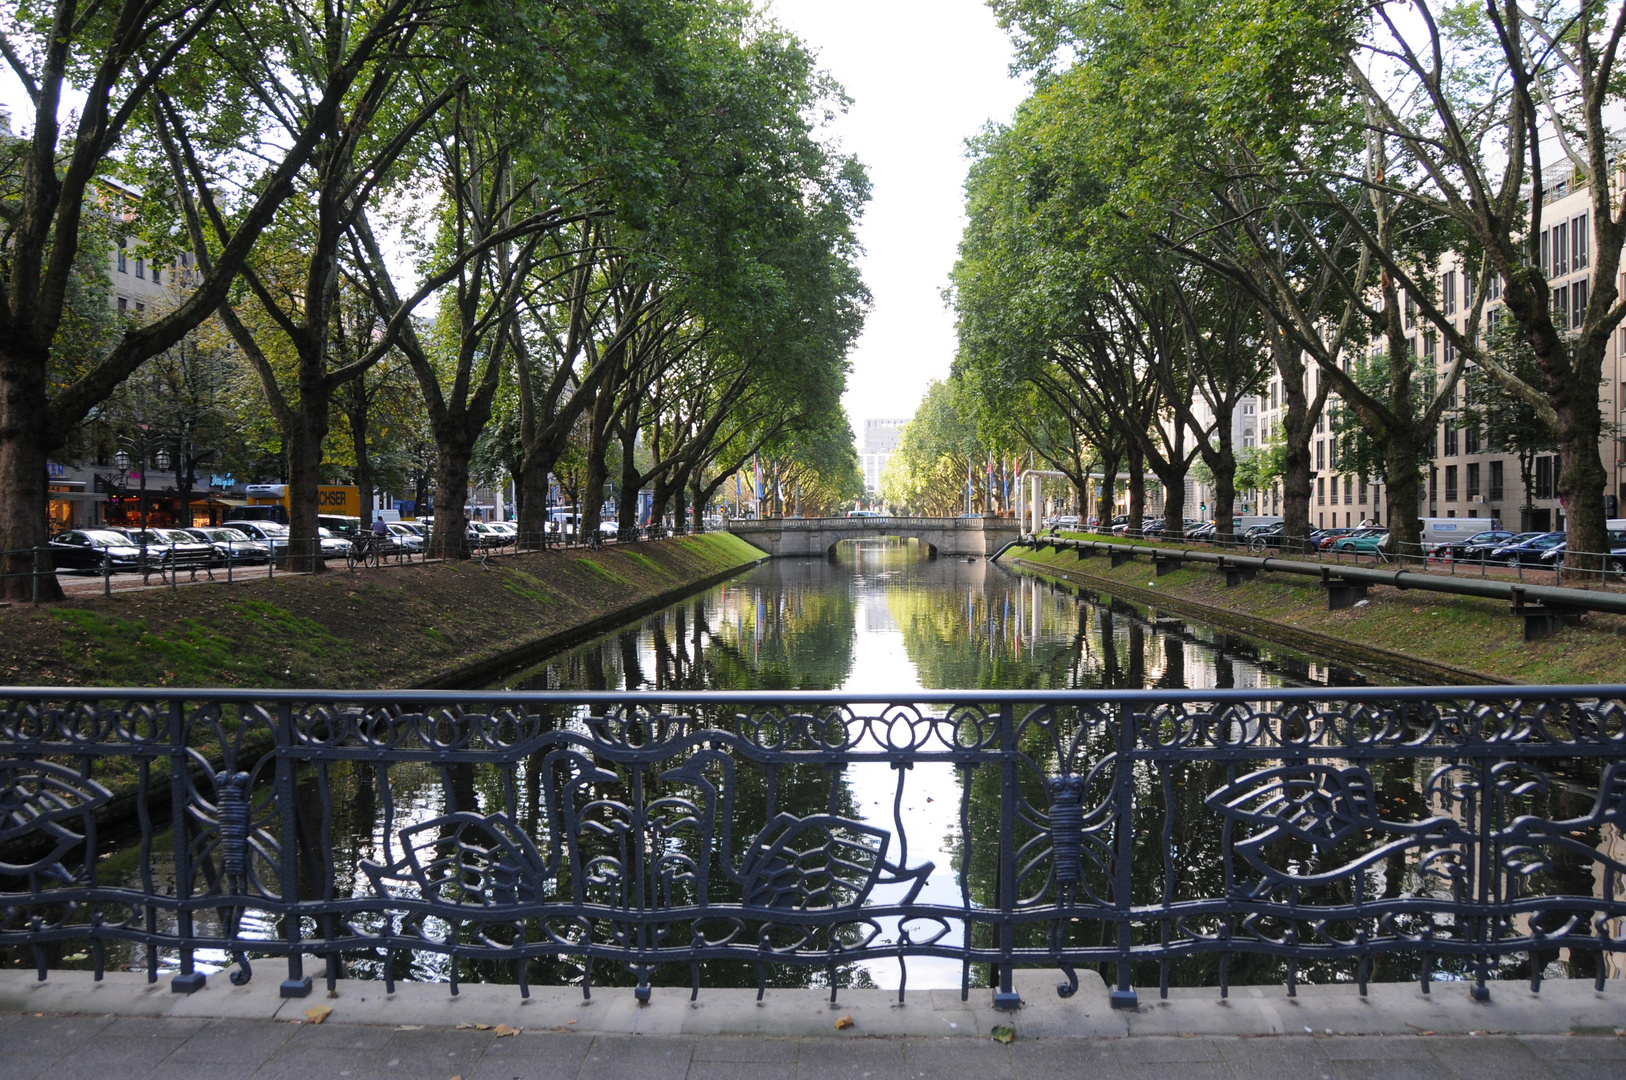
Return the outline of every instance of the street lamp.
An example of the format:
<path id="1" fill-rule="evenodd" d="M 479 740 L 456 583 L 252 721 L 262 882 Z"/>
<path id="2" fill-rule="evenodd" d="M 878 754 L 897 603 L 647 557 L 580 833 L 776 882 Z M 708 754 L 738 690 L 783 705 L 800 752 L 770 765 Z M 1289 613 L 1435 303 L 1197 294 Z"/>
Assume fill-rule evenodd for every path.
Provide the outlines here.
<path id="1" fill-rule="evenodd" d="M 115 454 L 114 461 L 121 471 L 121 489 L 127 477 L 127 471 L 133 461 L 140 470 L 139 500 L 141 531 L 146 532 L 148 523 L 148 508 L 146 492 L 147 474 L 147 463 L 150 457 L 161 471 L 168 468 L 169 456 L 162 443 L 168 438 L 167 434 L 144 426 L 139 426 L 135 435 L 121 435 L 116 438 L 121 449 Z"/>

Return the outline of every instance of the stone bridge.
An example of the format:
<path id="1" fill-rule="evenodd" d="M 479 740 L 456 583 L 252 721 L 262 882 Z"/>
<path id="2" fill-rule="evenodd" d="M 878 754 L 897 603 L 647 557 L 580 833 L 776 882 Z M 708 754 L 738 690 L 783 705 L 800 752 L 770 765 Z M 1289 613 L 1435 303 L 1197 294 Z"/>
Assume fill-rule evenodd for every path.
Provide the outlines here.
<path id="1" fill-rule="evenodd" d="M 930 555 L 987 557 L 996 553 L 1006 544 L 1020 537 L 1020 525 L 1015 519 L 986 516 L 939 518 L 881 516 L 874 517 L 735 519 L 729 523 L 728 530 L 774 557 L 793 556 L 834 557 L 836 545 L 845 540 L 884 537 L 916 538 L 928 547 Z"/>

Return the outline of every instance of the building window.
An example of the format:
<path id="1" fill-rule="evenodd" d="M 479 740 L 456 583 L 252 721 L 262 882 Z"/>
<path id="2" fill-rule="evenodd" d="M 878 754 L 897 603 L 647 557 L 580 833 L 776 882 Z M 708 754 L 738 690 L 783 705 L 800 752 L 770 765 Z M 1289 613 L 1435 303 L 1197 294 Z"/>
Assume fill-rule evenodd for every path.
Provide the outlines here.
<path id="1" fill-rule="evenodd" d="M 1552 226 L 1552 276 L 1557 277 L 1563 276 L 1569 272 L 1569 254 L 1567 224 L 1562 223 Z"/>
<path id="2" fill-rule="evenodd" d="M 1539 246 L 1539 258 L 1538 265 L 1544 277 L 1551 277 L 1551 242 L 1550 230 L 1543 230 L 1540 235 Z"/>
<path id="3" fill-rule="evenodd" d="M 1337 505 L 1339 498 L 1339 478 L 1335 475 L 1329 478 L 1330 500 L 1333 505 Z"/>
<path id="4" fill-rule="evenodd" d="M 1316 444 L 1316 466 L 1317 470 L 1324 470 L 1326 466 L 1325 461 L 1325 440 L 1318 440 Z"/>
<path id="5" fill-rule="evenodd" d="M 1572 269 L 1579 270 L 1589 266 L 1589 240 L 1588 216 L 1584 214 L 1571 220 L 1570 225 L 1572 260 Z"/>
<path id="6" fill-rule="evenodd" d="M 1359 505 L 1366 506 L 1368 499 L 1368 486 L 1365 480 L 1361 479 L 1358 485 L 1358 501 Z"/>
<path id="7" fill-rule="evenodd" d="M 1479 463 L 1471 463 L 1466 466 L 1466 494 L 1470 501 L 1482 495 L 1480 484 L 1481 469 Z"/>
<path id="8" fill-rule="evenodd" d="M 1478 427 L 1467 427 L 1463 430 L 1463 447 L 1464 453 L 1470 455 L 1479 453 L 1481 448 L 1480 433 Z"/>
<path id="9" fill-rule="evenodd" d="M 1456 314 L 1456 275 L 1454 271 L 1447 271 L 1442 275 L 1441 288 L 1443 314 L 1448 316 Z"/>
<path id="10" fill-rule="evenodd" d="M 1553 289 L 1551 302 L 1552 320 L 1556 329 L 1565 329 L 1568 324 L 1569 300 L 1569 291 L 1567 287 L 1561 286 Z"/>
<path id="11" fill-rule="evenodd" d="M 1571 328 L 1577 328 L 1581 326 L 1584 320 L 1588 295 L 1588 282 L 1584 280 L 1578 280 L 1570 286 L 1571 296 Z"/>
<path id="12" fill-rule="evenodd" d="M 1432 467 L 1429 474 L 1428 497 L 1431 502 L 1438 500 L 1438 469 Z"/>
<path id="13" fill-rule="evenodd" d="M 128 273 L 127 260 L 126 241 L 121 241 L 117 250 L 117 271 L 123 273 Z"/>
<path id="14" fill-rule="evenodd" d="M 1535 499 L 1552 499 L 1554 492 L 1554 470 L 1553 466 L 1556 459 L 1549 456 L 1537 457 L 1535 464 Z"/>
<path id="15" fill-rule="evenodd" d="M 128 299 L 120 296 L 117 300 L 117 309 L 119 314 L 123 315 L 127 313 L 128 303 Z"/>
<path id="16" fill-rule="evenodd" d="M 135 276 L 139 279 L 144 279 L 145 275 L 145 261 L 143 256 L 137 256 L 135 260 Z"/>
<path id="17" fill-rule="evenodd" d="M 1443 456 L 1455 456 L 1458 452 L 1458 430 L 1448 422 L 1444 427 L 1444 443 Z"/>
<path id="18" fill-rule="evenodd" d="M 1456 502 L 1458 497 L 1458 465 L 1447 465 L 1445 469 L 1445 502 Z"/>
<path id="19" fill-rule="evenodd" d="M 1503 281 L 1500 273 L 1493 273 L 1490 277 L 1487 287 L 1487 301 L 1495 301 L 1501 298 L 1503 287 Z"/>
<path id="20" fill-rule="evenodd" d="M 1327 481 L 1325 477 L 1320 477 L 1317 482 L 1318 505 L 1326 505 L 1326 489 Z"/>
<path id="21" fill-rule="evenodd" d="M 1351 478 L 1345 478 L 1343 489 L 1343 501 L 1345 505 L 1352 505 L 1354 500 L 1354 480 Z"/>
<path id="22" fill-rule="evenodd" d="M 1499 501 L 1504 498 L 1504 461 L 1497 460 L 1490 463 L 1489 476 L 1489 489 L 1488 496 L 1492 502 Z"/>

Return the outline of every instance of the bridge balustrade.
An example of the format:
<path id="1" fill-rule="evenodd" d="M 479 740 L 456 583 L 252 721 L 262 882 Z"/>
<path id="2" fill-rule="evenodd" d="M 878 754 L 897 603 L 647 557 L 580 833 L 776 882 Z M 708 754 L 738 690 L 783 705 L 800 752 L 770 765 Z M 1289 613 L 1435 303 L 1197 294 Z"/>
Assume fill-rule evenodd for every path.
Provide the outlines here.
<path id="1" fill-rule="evenodd" d="M 902 1000 L 911 961 L 958 964 L 961 992 L 989 985 L 999 1006 L 1014 1008 L 1013 965 L 1053 967 L 1067 997 L 1082 965 L 1102 968 L 1118 1006 L 1134 1006 L 1140 987 L 1245 982 L 1349 981 L 1362 994 L 1370 978 L 1458 982 L 1482 998 L 1497 979 L 1591 974 L 1600 989 L 1626 949 L 1626 687 L 908 692 L 877 703 L 838 693 L 181 691 L 41 688 L 0 690 L 0 945 L 46 972 L 71 954 L 87 965 L 132 964 L 188 993 L 218 970 L 242 986 L 268 959 L 286 965 L 285 997 L 310 992 L 309 956 L 326 975 L 446 981 L 563 981 L 632 984 L 647 1001 L 655 984 L 756 983 L 823 978 L 832 992 L 856 971 L 895 970 Z"/>

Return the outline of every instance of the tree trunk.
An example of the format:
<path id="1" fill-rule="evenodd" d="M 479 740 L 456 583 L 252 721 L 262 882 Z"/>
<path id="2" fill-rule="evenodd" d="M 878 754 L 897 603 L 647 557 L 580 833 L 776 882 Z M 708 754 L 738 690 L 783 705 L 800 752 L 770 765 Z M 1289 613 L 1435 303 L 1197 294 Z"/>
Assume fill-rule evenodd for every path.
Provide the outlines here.
<path id="1" fill-rule="evenodd" d="M 1115 501 L 1116 476 L 1120 459 L 1116 453 L 1108 457 L 1104 452 L 1102 462 L 1102 478 L 1098 483 L 1096 494 L 1096 511 L 1097 529 L 1110 533 Z"/>
<path id="2" fill-rule="evenodd" d="M 45 548 L 49 540 L 47 461 L 52 444 L 47 427 L 49 405 L 45 377 L 46 363 L 13 342 L 0 345 L 0 508 L 0 575 L 0 596 L 10 600 L 30 600 L 34 594 L 35 548 Z M 39 598 L 53 602 L 64 598 L 54 574 L 45 572 L 52 566 L 48 551 L 40 553 Z"/>
<path id="3" fill-rule="evenodd" d="M 373 473 L 368 445 L 369 406 L 364 378 L 357 378 L 348 384 L 346 390 L 348 397 L 346 411 L 349 417 L 354 456 L 356 460 L 355 478 L 358 489 L 360 529 L 364 531 L 371 527 L 373 520 L 372 492 L 373 488 Z"/>
<path id="4" fill-rule="evenodd" d="M 1422 481 L 1417 469 L 1419 448 L 1414 439 L 1400 433 L 1393 433 L 1385 448 L 1385 511 L 1388 516 L 1389 548 L 1403 567 L 1407 557 L 1423 554 L 1421 562 L 1426 563 L 1426 553 L 1422 553 L 1418 511 Z"/>
<path id="5" fill-rule="evenodd" d="M 326 410 L 321 408 L 319 417 L 311 415 L 317 410 L 301 407 L 294 430 L 285 434 L 289 471 L 289 541 L 287 567 L 292 570 L 315 573 L 325 570 L 320 547 L 317 516 L 323 440 L 326 434 Z"/>
<path id="6" fill-rule="evenodd" d="M 1138 536 L 1144 527 L 1145 495 L 1144 454 L 1132 443 L 1126 451 L 1128 471 L 1128 490 L 1129 498 L 1127 531 L 1129 536 Z"/>
<path id="7" fill-rule="evenodd" d="M 1165 490 L 1163 538 L 1180 539 L 1183 535 L 1183 524 L 1185 508 L 1185 497 L 1184 484 L 1186 471 L 1182 465 L 1177 465 L 1157 474 Z"/>
<path id="8" fill-rule="evenodd" d="M 635 457 L 639 410 L 636 401 L 630 405 L 622 421 L 621 443 L 622 447 L 621 478 L 621 497 L 618 506 L 617 522 L 619 539 L 636 538 L 639 523 L 637 517 L 642 477 L 637 467 Z"/>
<path id="9" fill-rule="evenodd" d="M 1311 528 L 1309 521 L 1311 494 L 1313 484 L 1310 445 L 1314 416 L 1305 385 L 1305 369 L 1296 348 L 1287 341 L 1285 335 L 1273 332 L 1273 358 L 1282 386 L 1285 403 L 1283 422 L 1286 461 L 1283 479 L 1284 552 L 1305 552 L 1309 550 L 1308 538 Z"/>
<path id="10" fill-rule="evenodd" d="M 1223 545 L 1235 543 L 1234 509 L 1236 500 L 1235 478 L 1236 460 L 1227 420 L 1221 419 L 1216 433 L 1220 447 L 1210 467 L 1214 475 L 1214 499 L 1213 508 L 1216 525 L 1216 540 Z"/>
<path id="11" fill-rule="evenodd" d="M 608 471 L 606 458 L 610 439 L 610 427 L 614 413 L 615 399 L 607 383 L 597 395 L 591 416 L 585 477 L 578 518 L 581 539 L 597 538 L 600 526 Z"/>
<path id="12" fill-rule="evenodd" d="M 1561 470 L 1557 486 L 1566 514 L 1566 553 L 1564 557 L 1564 577 L 1583 581 L 1599 581 L 1599 572 L 1609 565 L 1610 544 L 1608 540 L 1603 495 L 1609 477 L 1600 457 L 1601 416 L 1595 387 L 1590 403 L 1581 395 L 1567 395 L 1563 401 L 1555 400 L 1559 422 L 1556 432 L 1559 441 Z"/>
<path id="13" fill-rule="evenodd" d="M 437 503 L 433 530 L 429 545 L 430 551 L 444 559 L 467 559 L 470 555 L 468 536 L 468 515 L 465 509 L 465 501 L 469 487 L 471 447 L 446 440 L 436 440 L 439 444 L 436 478 Z"/>
<path id="14" fill-rule="evenodd" d="M 703 468 L 698 467 L 691 472 L 689 489 L 693 516 L 692 532 L 702 534 L 705 530 L 704 511 L 706 499 L 702 491 Z"/>

